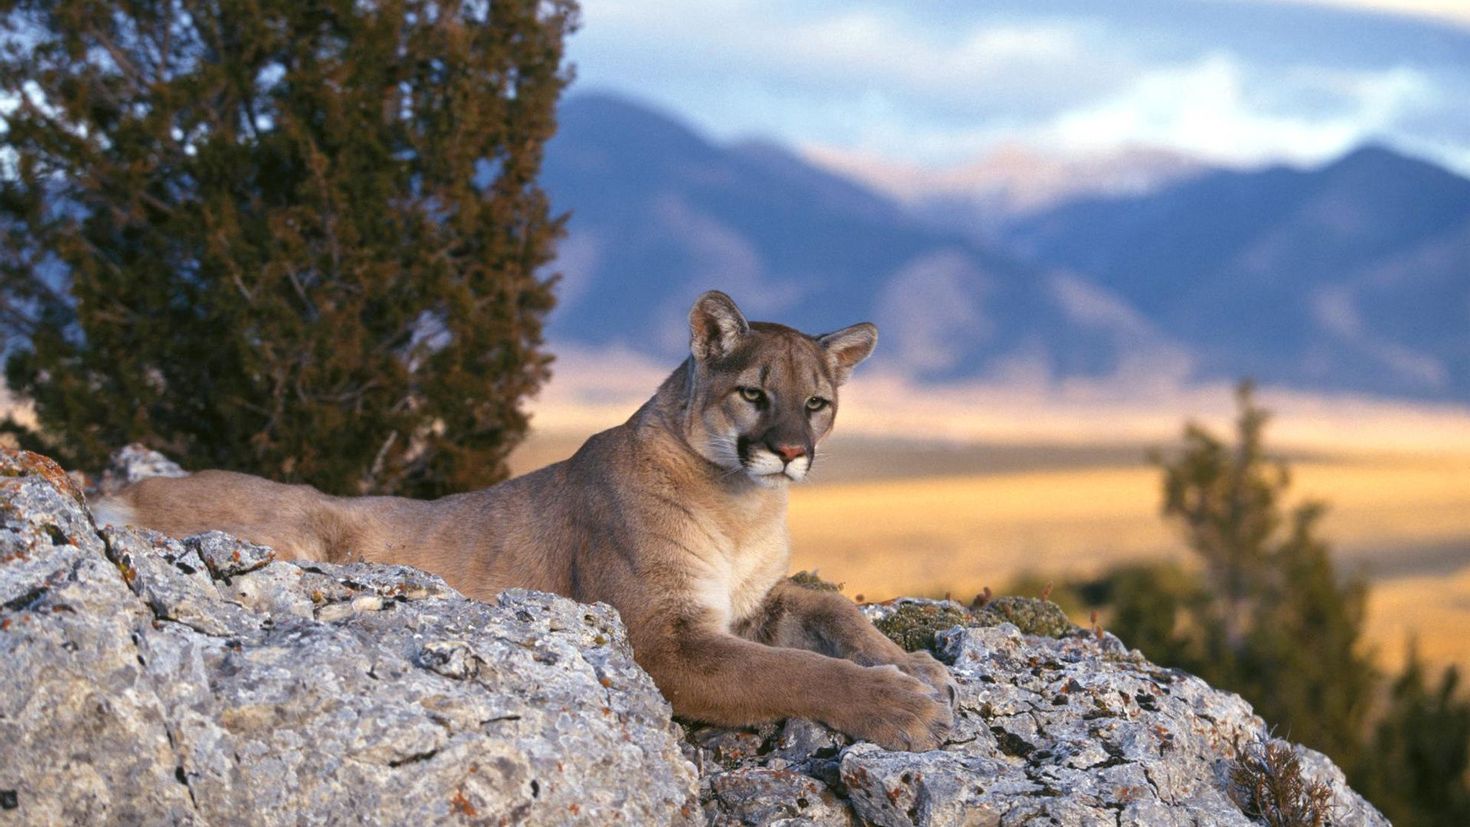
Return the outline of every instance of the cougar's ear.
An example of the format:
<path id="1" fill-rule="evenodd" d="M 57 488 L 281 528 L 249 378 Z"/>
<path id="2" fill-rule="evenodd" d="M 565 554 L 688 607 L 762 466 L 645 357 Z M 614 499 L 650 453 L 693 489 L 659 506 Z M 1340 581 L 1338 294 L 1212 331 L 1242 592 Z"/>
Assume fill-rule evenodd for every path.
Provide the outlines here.
<path id="1" fill-rule="evenodd" d="M 742 338 L 750 332 L 749 324 L 732 299 L 721 291 L 708 291 L 698 298 L 690 311 L 689 318 L 691 335 L 690 350 L 695 359 L 701 362 L 723 357 L 732 352 Z"/>
<path id="2" fill-rule="evenodd" d="M 855 366 L 864 360 L 871 354 L 877 343 L 878 331 L 876 326 L 870 323 L 859 323 L 834 332 L 818 336 L 817 340 L 825 349 L 829 363 L 832 367 L 836 381 L 841 384 L 847 380 Z"/>

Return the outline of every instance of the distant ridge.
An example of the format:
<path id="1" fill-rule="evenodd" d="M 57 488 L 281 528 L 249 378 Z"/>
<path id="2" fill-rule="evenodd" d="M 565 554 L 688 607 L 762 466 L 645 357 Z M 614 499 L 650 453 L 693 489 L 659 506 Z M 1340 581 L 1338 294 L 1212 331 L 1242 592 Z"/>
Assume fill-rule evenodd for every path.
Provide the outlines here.
<path id="1" fill-rule="evenodd" d="M 1085 200 L 1020 221 L 1004 237 L 1013 249 L 1034 262 L 1082 271 L 1127 300 L 1167 332 L 1188 339 L 1207 373 L 1235 372 L 1305 388 L 1358 390 L 1398 396 L 1470 400 L 1470 182 L 1438 167 L 1379 146 L 1365 146 L 1323 167 L 1306 170 L 1280 166 L 1253 172 L 1217 172 L 1146 197 Z"/>

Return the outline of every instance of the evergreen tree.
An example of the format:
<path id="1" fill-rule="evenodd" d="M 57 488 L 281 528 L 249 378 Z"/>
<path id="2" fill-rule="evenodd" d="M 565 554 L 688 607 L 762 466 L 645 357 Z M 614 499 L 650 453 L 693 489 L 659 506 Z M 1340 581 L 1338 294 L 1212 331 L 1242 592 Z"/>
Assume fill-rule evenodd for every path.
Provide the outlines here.
<path id="1" fill-rule="evenodd" d="M 504 459 L 528 424 L 518 403 L 547 377 L 549 357 L 541 351 L 542 319 L 552 305 L 551 280 L 541 274 L 561 229 L 536 181 L 544 142 L 554 133 L 554 105 L 570 74 L 562 65 L 563 41 L 577 23 L 574 1 L 268 0 L 211 3 L 183 0 L 3 0 L 5 36 L 0 48 L 0 100 L 8 101 L 0 153 L 0 322 L 15 349 L 6 367 L 10 388 L 34 401 L 44 437 L 65 462 L 96 467 L 115 446 L 137 439 L 171 454 L 188 466 L 234 468 L 344 493 L 377 492 L 433 495 L 485 485 L 505 476 Z"/>
<path id="2" fill-rule="evenodd" d="M 1376 727 L 1375 734 L 1352 783 L 1372 801 L 1399 827 L 1459 827 L 1470 823 L 1470 700 L 1460 696 L 1458 670 L 1452 666 L 1444 668 L 1437 689 L 1426 686 L 1425 669 L 1412 646 L 1409 662 L 1392 687 L 1388 709 Z"/>
<path id="3" fill-rule="evenodd" d="M 1236 683 L 1267 720 L 1281 724 L 1283 734 L 1324 752 L 1346 767 L 1356 762 L 1378 675 L 1361 638 L 1366 620 L 1367 584 L 1360 578 L 1339 576 L 1332 562 L 1330 547 L 1317 536 L 1317 524 L 1325 509 L 1310 502 L 1292 511 L 1289 529 L 1270 554 L 1268 577 L 1253 607 L 1253 620 L 1247 638 L 1238 650 Z"/>
<path id="4" fill-rule="evenodd" d="M 1204 562 L 1211 581 L 1211 593 L 1218 598 L 1211 627 L 1222 629 L 1224 647 L 1208 654 L 1228 659 L 1241 644 L 1248 621 L 1248 602 L 1264 586 L 1271 541 L 1281 522 L 1279 499 L 1289 485 L 1289 473 L 1284 463 L 1264 455 L 1263 436 L 1268 415 L 1252 403 L 1252 385 L 1243 382 L 1238 389 L 1237 443 L 1231 447 L 1196 423 L 1185 425 L 1184 450 L 1171 462 L 1163 462 L 1163 514 L 1181 525 L 1189 545 Z"/>

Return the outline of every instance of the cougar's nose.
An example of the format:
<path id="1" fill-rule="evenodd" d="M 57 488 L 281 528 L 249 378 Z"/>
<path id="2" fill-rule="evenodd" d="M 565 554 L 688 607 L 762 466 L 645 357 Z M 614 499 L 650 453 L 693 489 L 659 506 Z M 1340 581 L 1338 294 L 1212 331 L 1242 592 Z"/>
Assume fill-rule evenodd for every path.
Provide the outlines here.
<path id="1" fill-rule="evenodd" d="M 805 447 L 799 444 L 777 444 L 773 446 L 773 450 L 783 458 L 784 462 L 788 463 L 805 455 L 806 451 Z"/>

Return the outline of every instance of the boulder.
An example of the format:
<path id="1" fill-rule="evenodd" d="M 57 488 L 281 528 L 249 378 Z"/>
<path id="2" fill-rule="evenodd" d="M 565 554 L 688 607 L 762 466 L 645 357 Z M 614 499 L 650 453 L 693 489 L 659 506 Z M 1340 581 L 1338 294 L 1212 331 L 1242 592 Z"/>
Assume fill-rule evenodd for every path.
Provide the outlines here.
<path id="1" fill-rule="evenodd" d="M 79 493 L 48 459 L 25 453 L 0 457 L 0 811 L 0 823 L 222 824 L 409 823 L 645 824 L 698 822 L 697 775 L 681 751 L 680 732 L 650 678 L 636 666 L 616 611 L 544 594 L 510 590 L 491 604 L 468 600 L 431 575 L 404 567 L 270 562 L 259 547 L 214 533 L 179 541 L 139 529 L 94 526 Z"/>
<path id="2" fill-rule="evenodd" d="M 1074 629 L 1048 604 L 1011 600 L 977 612 L 947 601 L 902 600 L 863 608 L 879 627 L 909 645 L 928 647 L 950 667 L 959 689 L 955 730 L 944 748 L 923 753 L 889 752 L 803 719 L 734 730 L 671 720 L 669 705 L 635 663 L 621 622 L 612 608 L 512 589 L 490 604 L 465 599 L 435 576 L 404 567 L 272 561 L 271 550 L 215 532 L 179 540 L 131 527 L 96 527 L 79 488 L 49 459 L 20 451 L 0 459 L 0 823 L 383 823 L 955 825 L 1250 824 L 1252 805 L 1232 790 L 1239 761 L 1268 742 L 1268 729 L 1244 701 L 1187 674 L 1154 665 L 1110 635 Z M 1323 755 L 1288 744 L 1302 777 L 1338 824 L 1387 825 Z M 163 467 L 167 461 L 134 452 L 133 467 Z"/>

